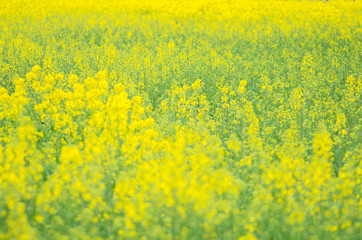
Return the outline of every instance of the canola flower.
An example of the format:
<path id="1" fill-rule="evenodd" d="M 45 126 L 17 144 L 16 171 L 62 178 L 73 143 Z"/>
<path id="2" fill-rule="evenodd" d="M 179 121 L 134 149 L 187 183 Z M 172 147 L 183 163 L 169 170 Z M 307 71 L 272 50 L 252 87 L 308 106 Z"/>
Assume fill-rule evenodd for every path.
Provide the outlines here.
<path id="1" fill-rule="evenodd" d="M 142 1 L 92 1 L 15 0 L 1 2 L 0 8 L 0 239 L 302 239 L 360 239 L 362 228 L 362 139 L 361 108 L 362 84 L 360 56 L 361 48 L 361 19 L 362 5 L 360 1 L 226 1 L 222 0 Z"/>

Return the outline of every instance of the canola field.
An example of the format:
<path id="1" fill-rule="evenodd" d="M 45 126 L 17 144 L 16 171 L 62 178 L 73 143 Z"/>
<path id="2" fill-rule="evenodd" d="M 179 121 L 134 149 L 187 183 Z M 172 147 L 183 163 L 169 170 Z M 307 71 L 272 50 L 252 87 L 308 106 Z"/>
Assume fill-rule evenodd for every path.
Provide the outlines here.
<path id="1" fill-rule="evenodd" d="M 362 1 L 331 1 L 157 0 L 0 0 L 0 239 L 107 239 L 178 240 L 219 239 L 223 240 L 288 239 L 338 239 L 359 240 L 362 235 L 362 44 Z"/>

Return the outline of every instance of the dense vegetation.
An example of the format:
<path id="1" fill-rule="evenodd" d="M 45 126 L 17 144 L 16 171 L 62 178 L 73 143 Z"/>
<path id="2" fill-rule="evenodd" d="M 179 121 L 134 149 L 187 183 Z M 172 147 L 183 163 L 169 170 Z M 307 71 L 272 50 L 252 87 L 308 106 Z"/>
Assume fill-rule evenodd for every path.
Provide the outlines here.
<path id="1" fill-rule="evenodd" d="M 360 239 L 362 232 L 362 132 L 361 19 L 362 5 L 360 1 L 268 1 L 186 0 L 178 1 L 56 0 L 13 0 L 0 3 L 0 239 L 288 239 Z"/>

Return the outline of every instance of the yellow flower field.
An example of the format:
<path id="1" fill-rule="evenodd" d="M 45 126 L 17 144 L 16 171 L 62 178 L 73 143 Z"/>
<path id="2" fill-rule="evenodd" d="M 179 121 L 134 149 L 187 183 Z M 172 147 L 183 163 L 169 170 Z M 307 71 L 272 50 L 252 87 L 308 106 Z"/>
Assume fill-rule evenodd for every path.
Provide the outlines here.
<path id="1" fill-rule="evenodd" d="M 194 240 L 203 239 L 242 240 L 265 239 L 339 239 L 360 240 L 362 235 L 362 27 L 362 1 L 322 1 L 175 0 L 12 0 L 0 2 L 0 239 L 156 239 Z"/>

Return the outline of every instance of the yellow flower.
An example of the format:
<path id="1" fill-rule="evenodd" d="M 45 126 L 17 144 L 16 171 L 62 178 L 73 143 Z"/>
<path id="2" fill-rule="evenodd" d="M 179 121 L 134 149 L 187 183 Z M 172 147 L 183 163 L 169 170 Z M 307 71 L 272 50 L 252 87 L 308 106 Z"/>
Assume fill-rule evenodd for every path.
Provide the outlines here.
<path id="1" fill-rule="evenodd" d="M 44 220 L 43 216 L 39 215 L 36 215 L 35 218 L 36 222 L 39 223 L 43 223 L 44 221 Z"/>

